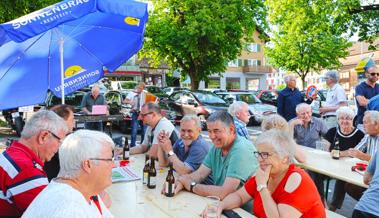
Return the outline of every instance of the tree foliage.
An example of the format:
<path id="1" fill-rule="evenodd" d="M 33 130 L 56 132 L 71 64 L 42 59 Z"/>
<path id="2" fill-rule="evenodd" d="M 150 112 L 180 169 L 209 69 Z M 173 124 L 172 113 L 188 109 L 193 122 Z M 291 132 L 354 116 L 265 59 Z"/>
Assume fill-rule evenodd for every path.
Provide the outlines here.
<path id="1" fill-rule="evenodd" d="M 27 14 L 58 2 L 61 0 L 2 0 L 0 6 L 0 23 L 2 23 L 10 21 Z"/>
<path id="2" fill-rule="evenodd" d="M 341 15 L 341 7 L 346 6 L 337 4 L 340 1 L 330 0 L 268 0 L 267 2 L 269 9 L 269 22 L 274 25 L 271 40 L 273 44 L 266 49 L 266 53 L 269 58 L 269 62 L 275 67 L 279 67 L 287 71 L 293 72 L 299 75 L 303 82 L 303 88 L 305 88 L 305 78 L 309 72 L 318 72 L 323 69 L 336 68 L 340 66 L 339 58 L 347 56 L 347 48 L 352 44 L 347 41 L 347 35 L 343 35 L 346 31 L 346 27 L 341 26 L 341 19 L 347 19 L 345 15 Z"/>
<path id="3" fill-rule="evenodd" d="M 199 81 L 203 80 L 207 81 L 210 74 L 221 73 L 225 71 L 227 61 L 231 60 L 236 58 L 244 44 L 243 41 L 251 41 L 253 32 L 257 24 L 258 25 L 265 28 L 265 7 L 262 0 L 220 0 L 216 1 L 212 0 L 152 0 L 154 9 L 150 12 L 145 37 L 145 44 L 140 56 L 150 58 L 152 63 L 159 63 L 163 60 L 173 69 L 180 69 L 182 73 L 190 75 L 191 81 L 192 90 L 198 88 Z"/>

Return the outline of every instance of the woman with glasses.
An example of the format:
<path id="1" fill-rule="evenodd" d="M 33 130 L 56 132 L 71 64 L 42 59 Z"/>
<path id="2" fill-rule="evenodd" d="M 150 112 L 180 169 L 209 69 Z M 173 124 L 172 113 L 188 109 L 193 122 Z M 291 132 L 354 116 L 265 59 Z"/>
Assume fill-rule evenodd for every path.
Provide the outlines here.
<path id="1" fill-rule="evenodd" d="M 349 107 L 344 106 L 339 108 L 336 112 L 338 126 L 330 129 L 328 131 L 324 137 L 331 145 L 328 150 L 331 151 L 337 139 L 339 141 L 340 153 L 340 157 L 345 157 L 349 156 L 349 149 L 354 147 L 361 141 L 364 136 L 364 133 L 353 125 L 354 113 Z M 336 180 L 333 196 L 332 200 L 329 206 L 329 210 L 334 211 L 342 206 L 346 192 L 344 187 L 345 187 L 346 182 L 340 181 L 341 180 Z"/>
<path id="2" fill-rule="evenodd" d="M 288 133 L 280 130 L 272 129 L 261 134 L 256 141 L 257 152 L 254 152 L 258 159 L 260 167 L 257 171 L 255 176 L 251 177 L 244 186 L 237 191 L 228 195 L 220 204 L 218 211 L 218 217 L 221 217 L 222 210 L 231 209 L 239 207 L 252 199 L 254 200 L 253 211 L 254 215 L 260 218 L 271 217 L 282 217 L 295 218 L 299 217 L 306 218 L 322 218 L 326 217 L 325 210 L 315 185 L 309 175 L 303 170 L 295 166 L 293 162 L 296 144 L 293 139 L 289 137 Z"/>

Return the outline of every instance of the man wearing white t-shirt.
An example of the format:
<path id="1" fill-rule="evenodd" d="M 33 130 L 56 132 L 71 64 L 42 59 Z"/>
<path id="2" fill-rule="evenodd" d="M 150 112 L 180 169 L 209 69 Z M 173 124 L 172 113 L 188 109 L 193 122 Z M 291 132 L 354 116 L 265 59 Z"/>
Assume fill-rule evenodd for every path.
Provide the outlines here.
<path id="1" fill-rule="evenodd" d="M 144 124 L 148 126 L 146 130 L 143 142 L 139 145 L 130 149 L 130 154 L 137 154 L 144 153 L 148 151 L 150 157 L 158 157 L 158 152 L 165 153 L 158 145 L 159 139 L 158 140 L 159 134 L 163 129 L 170 137 L 171 143 L 174 144 L 178 138 L 178 134 L 176 130 L 174 125 L 166 118 L 161 115 L 161 110 L 158 104 L 152 103 L 151 102 L 143 105 L 140 112 L 139 117 L 143 122 Z"/>
<path id="2" fill-rule="evenodd" d="M 112 155 L 112 151 L 114 144 L 111 138 L 107 135 L 101 132 L 89 130 L 79 130 L 66 137 L 59 150 L 60 166 L 60 171 L 57 178 L 52 180 L 50 184 L 38 195 L 23 214 L 22 218 L 38 218 L 42 217 L 57 218 L 92 218 L 96 217 L 113 218 L 113 216 L 98 196 L 103 190 L 112 184 L 111 175 L 114 165 Z"/>
<path id="3" fill-rule="evenodd" d="M 325 103 L 320 107 L 319 111 L 327 125 L 328 129 L 332 128 L 337 126 L 337 122 L 336 113 L 337 109 L 342 106 L 348 106 L 347 104 L 347 100 L 344 88 L 340 85 L 338 84 L 339 80 L 339 76 L 337 71 L 328 71 L 325 75 L 325 77 L 326 83 L 329 88 L 327 94 Z"/>

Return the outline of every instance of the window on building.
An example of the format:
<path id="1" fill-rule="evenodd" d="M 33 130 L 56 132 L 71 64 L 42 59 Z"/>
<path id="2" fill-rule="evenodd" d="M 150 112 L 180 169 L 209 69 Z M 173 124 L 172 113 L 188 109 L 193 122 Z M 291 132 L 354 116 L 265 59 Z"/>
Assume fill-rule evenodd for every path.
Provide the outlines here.
<path id="1" fill-rule="evenodd" d="M 244 62 L 244 66 L 259 66 L 261 65 L 261 61 L 256 59 L 245 59 Z"/>
<path id="2" fill-rule="evenodd" d="M 219 89 L 220 87 L 220 79 L 218 78 L 210 78 L 207 84 L 207 88 L 215 89 Z"/>
<path id="3" fill-rule="evenodd" d="M 259 79 L 247 79 L 247 86 L 248 90 L 258 90 L 259 88 Z"/>
<path id="4" fill-rule="evenodd" d="M 240 89 L 240 78 L 226 78 L 226 89 Z"/>
<path id="5" fill-rule="evenodd" d="M 238 67 L 238 59 L 234 59 L 236 60 L 229 61 L 227 66 L 230 67 Z"/>
<path id="6" fill-rule="evenodd" d="M 247 43 L 246 48 L 247 51 L 252 52 L 260 52 L 261 50 L 261 45 L 256 43 Z"/>

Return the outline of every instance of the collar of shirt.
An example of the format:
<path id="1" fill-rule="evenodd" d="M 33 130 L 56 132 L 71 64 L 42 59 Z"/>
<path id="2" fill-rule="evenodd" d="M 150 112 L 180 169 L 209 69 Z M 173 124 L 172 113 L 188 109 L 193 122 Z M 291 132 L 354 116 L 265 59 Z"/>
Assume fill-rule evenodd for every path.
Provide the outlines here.
<path id="1" fill-rule="evenodd" d="M 187 147 L 190 147 L 196 143 L 196 142 L 202 138 L 201 134 L 200 136 L 199 134 L 198 138 L 191 142 L 191 144 Z M 178 143 L 178 145 L 180 148 L 184 148 L 185 145 L 184 144 L 183 139 L 180 139 Z"/>
<path id="2" fill-rule="evenodd" d="M 44 164 L 38 156 L 28 147 L 18 141 L 14 141 L 12 144 L 10 149 L 20 150 L 21 151 L 25 153 L 33 160 L 33 164 L 38 168 L 42 168 L 44 165 Z"/>
<path id="3" fill-rule="evenodd" d="M 234 117 L 235 123 L 239 126 L 241 126 L 246 127 L 246 123 L 245 123 L 240 120 L 235 116 Z"/>

